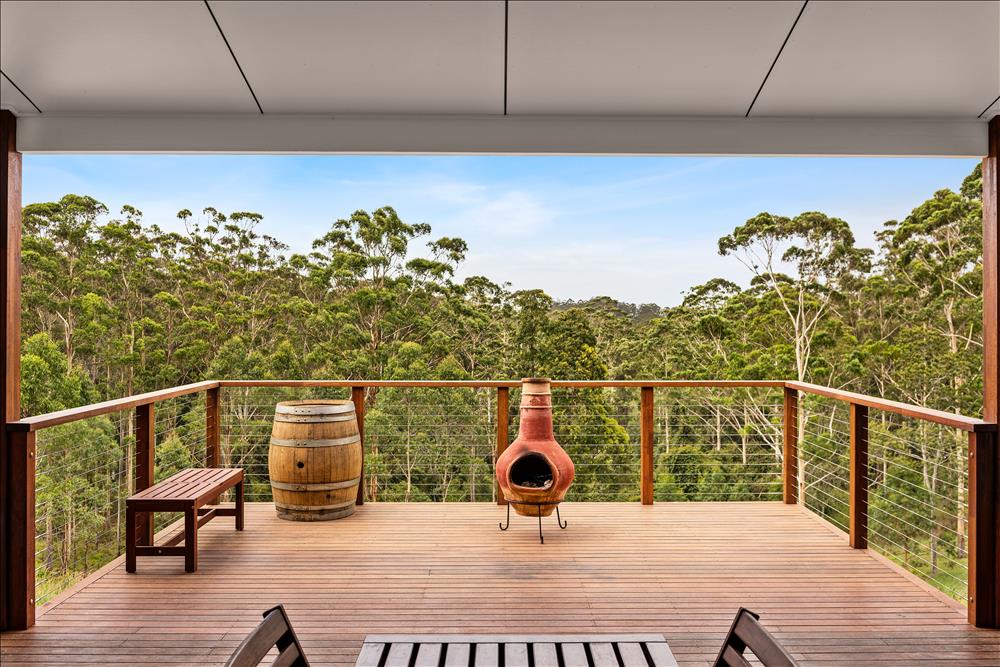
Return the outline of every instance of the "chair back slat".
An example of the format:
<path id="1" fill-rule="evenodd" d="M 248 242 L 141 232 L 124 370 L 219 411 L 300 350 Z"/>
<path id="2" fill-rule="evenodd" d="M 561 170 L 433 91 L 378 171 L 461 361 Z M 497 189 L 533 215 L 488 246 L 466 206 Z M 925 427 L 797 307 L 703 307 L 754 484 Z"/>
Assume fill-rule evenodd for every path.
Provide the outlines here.
<path id="1" fill-rule="evenodd" d="M 295 644 L 291 644 L 280 652 L 277 658 L 272 662 L 271 667 L 295 667 L 299 664 L 298 659 L 304 659 Z"/>
<path id="2" fill-rule="evenodd" d="M 741 607 L 736 616 L 715 663 L 715 667 L 743 667 L 750 664 L 743 655 L 748 648 L 765 667 L 797 667 L 796 662 L 778 640 L 760 624 L 758 615 L 751 611 Z"/>
<path id="3" fill-rule="evenodd" d="M 256 667 L 275 646 L 279 651 L 278 657 L 271 663 L 273 667 L 309 667 L 298 640 L 282 605 L 279 605 L 264 612 L 264 619 L 240 644 L 226 663 L 226 667 Z"/>
<path id="4" fill-rule="evenodd" d="M 752 667 L 750 662 L 739 652 L 733 646 L 726 646 L 724 648 L 722 657 L 728 667 Z"/>

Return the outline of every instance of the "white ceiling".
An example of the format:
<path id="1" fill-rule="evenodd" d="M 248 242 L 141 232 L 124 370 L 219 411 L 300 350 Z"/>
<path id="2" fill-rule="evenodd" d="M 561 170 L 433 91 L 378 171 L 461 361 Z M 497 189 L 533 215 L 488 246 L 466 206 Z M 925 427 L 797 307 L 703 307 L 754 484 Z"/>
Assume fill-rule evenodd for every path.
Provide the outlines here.
<path id="1" fill-rule="evenodd" d="M 127 116 L 343 114 L 369 116 L 579 116 L 729 119 L 751 118 L 892 119 L 983 122 L 1000 108 L 994 101 L 1000 94 L 1000 0 L 973 2 L 847 2 L 810 0 L 730 2 L 419 2 L 300 2 L 201 0 L 165 2 L 37 2 L 2 0 L 0 6 L 0 106 L 23 116 L 58 117 Z"/>
<path id="2" fill-rule="evenodd" d="M 788 115 L 976 117 L 1000 94 L 1000 3 L 994 2 L 811 2 L 790 37 L 754 109 L 756 115 Z"/>
<path id="3" fill-rule="evenodd" d="M 256 110 L 250 94 L 203 3 L 191 1 L 177 2 L 36 2 L 0 1 L 0 69 L 45 113 L 110 113 L 239 112 Z M 34 111 L 21 107 L 14 110 L 19 113 Z"/>
<path id="4" fill-rule="evenodd" d="M 509 28 L 508 112 L 513 113 L 541 114 L 607 114 L 743 116 L 801 7 L 801 2 L 694 2 L 672 3 L 633 2 L 511 2 Z"/>
<path id="5" fill-rule="evenodd" d="M 217 1 L 210 4 L 266 113 L 421 113 L 492 114 L 503 110 L 503 79 L 504 7 L 502 2 L 333 2 L 257 2 Z"/>

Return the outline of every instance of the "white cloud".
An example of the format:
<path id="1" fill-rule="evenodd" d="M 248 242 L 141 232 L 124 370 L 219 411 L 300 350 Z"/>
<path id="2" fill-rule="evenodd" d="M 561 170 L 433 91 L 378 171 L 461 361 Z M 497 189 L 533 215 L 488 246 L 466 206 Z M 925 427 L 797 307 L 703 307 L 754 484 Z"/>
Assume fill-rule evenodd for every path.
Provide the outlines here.
<path id="1" fill-rule="evenodd" d="M 488 236 L 505 237 L 526 237 L 536 234 L 549 224 L 555 216 L 555 211 L 544 205 L 536 196 L 520 191 L 508 191 L 492 196 L 483 196 L 477 202 L 457 211 L 450 221 L 460 223 L 463 228 Z"/>
<path id="2" fill-rule="evenodd" d="M 723 277 L 745 285 L 749 277 L 746 270 L 733 259 L 718 256 L 713 241 L 676 243 L 667 238 L 651 237 L 572 242 L 569 235 L 564 235 L 565 242 L 550 243 L 540 246 L 523 245 L 515 249 L 496 249 L 484 252 L 473 250 L 461 272 L 462 277 L 475 274 L 484 275 L 498 282 L 510 282 L 514 289 L 543 288 L 556 299 L 584 299 L 602 295 L 628 302 L 653 302 L 663 306 L 679 304 L 683 292 L 712 278 Z"/>

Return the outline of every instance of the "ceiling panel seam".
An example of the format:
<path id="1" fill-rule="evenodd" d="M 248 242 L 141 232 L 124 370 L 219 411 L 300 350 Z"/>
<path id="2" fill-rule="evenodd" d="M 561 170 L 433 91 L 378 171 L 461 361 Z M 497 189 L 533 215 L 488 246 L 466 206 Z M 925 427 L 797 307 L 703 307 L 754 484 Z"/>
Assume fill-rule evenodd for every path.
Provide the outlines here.
<path id="1" fill-rule="evenodd" d="M 504 5 L 504 44 L 503 97 L 503 116 L 508 115 L 508 46 L 509 42 L 508 38 L 509 16 L 509 0 L 505 0 Z"/>
<path id="2" fill-rule="evenodd" d="M 804 1 L 796 17 L 778 51 L 745 114 L 745 117 L 749 117 L 753 108 L 782 53 L 805 10 L 807 5 L 809 4 L 809 0 Z"/>
<path id="3" fill-rule="evenodd" d="M 260 103 L 247 77 L 222 29 L 220 24 L 209 4 L 208 0 L 203 0 L 204 4 L 210 15 L 215 25 L 243 79 L 260 113 L 264 113 Z"/>
<path id="4" fill-rule="evenodd" d="M 1000 95 L 998 95 L 976 118 L 982 118 L 1000 99 Z"/>
<path id="5" fill-rule="evenodd" d="M 8 75 L 0 70 L 0 74 L 34 107 L 39 114 L 43 113 L 41 109 L 34 102 Z"/>

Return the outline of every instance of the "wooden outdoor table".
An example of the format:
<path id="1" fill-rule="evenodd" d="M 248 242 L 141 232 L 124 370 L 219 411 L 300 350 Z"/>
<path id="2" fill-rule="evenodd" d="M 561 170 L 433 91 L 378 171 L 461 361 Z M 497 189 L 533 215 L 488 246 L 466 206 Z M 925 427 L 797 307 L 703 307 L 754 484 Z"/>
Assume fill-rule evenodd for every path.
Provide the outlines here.
<path id="1" fill-rule="evenodd" d="M 436 667 L 440 665 L 468 667 L 528 667 L 531 663 L 536 667 L 677 667 L 677 663 L 664 637 L 656 634 L 576 635 L 454 635 L 415 634 L 411 635 L 370 635 L 366 637 L 354 667 Z"/>

